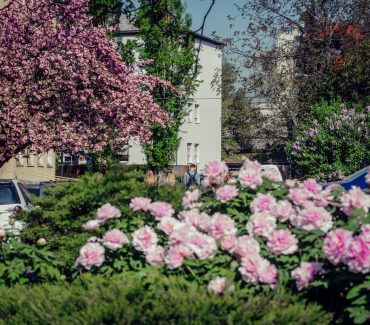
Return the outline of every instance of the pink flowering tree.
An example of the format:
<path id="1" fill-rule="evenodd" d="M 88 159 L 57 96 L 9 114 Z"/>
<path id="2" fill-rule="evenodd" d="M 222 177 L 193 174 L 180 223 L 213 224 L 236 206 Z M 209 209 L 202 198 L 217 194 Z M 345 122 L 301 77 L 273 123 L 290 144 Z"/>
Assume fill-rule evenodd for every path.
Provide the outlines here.
<path id="1" fill-rule="evenodd" d="M 219 295 L 234 289 L 245 290 L 251 294 L 284 286 L 301 292 L 311 291 L 321 303 L 330 294 L 339 310 L 347 308 L 353 317 L 366 319 L 370 316 L 367 309 L 370 303 L 368 292 L 370 276 L 370 196 L 355 186 L 347 192 L 338 186 L 324 188 L 312 178 L 302 182 L 288 180 L 285 184 L 277 181 L 275 175 L 262 171 L 259 162 L 246 161 L 240 171 L 238 180 L 232 180 L 225 184 L 225 177 L 228 173 L 225 163 L 213 162 L 205 165 L 203 188 L 185 192 L 182 201 L 182 209 L 176 211 L 171 203 L 154 201 L 146 197 L 134 197 L 128 207 L 138 215 L 133 219 L 122 218 L 118 209 L 108 204 L 99 209 L 95 218 L 85 223 L 85 228 L 94 234 L 82 248 L 75 267 L 93 272 L 107 274 L 124 269 L 141 271 L 145 268 L 154 268 L 165 274 L 178 274 L 192 281 L 207 284 L 209 293 Z M 347 297 L 350 302 L 343 303 L 343 297 Z M 354 306 L 348 307 L 352 300 Z"/>
<path id="2" fill-rule="evenodd" d="M 168 119 L 154 102 L 148 91 L 158 86 L 169 87 L 168 83 L 137 72 L 135 67 L 127 67 L 109 39 L 105 30 L 100 27 L 94 27 L 88 15 L 88 0 L 48 0 L 22 1 L 14 0 L 0 10 L 1 29 L 0 33 L 0 167 L 13 156 L 28 147 L 40 152 L 51 148 L 71 152 L 84 150 L 100 151 L 110 138 L 114 145 L 120 145 L 130 137 L 139 139 L 144 143 L 150 140 L 151 134 L 149 127 L 155 124 L 163 125 Z"/>

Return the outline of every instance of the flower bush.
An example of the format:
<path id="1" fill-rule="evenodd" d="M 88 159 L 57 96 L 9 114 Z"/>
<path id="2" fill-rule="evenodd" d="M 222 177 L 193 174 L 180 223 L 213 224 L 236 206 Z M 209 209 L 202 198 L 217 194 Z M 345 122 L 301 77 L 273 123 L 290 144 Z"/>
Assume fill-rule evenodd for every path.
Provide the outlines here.
<path id="1" fill-rule="evenodd" d="M 347 105 L 341 104 L 337 101 L 328 102 L 322 101 L 310 108 L 310 115 L 299 127 L 294 135 L 294 141 L 287 146 L 287 150 L 292 168 L 295 174 L 292 176 L 304 179 L 309 177 L 326 181 L 337 180 L 352 174 L 361 168 L 370 164 L 370 158 L 369 154 L 370 148 L 370 110 L 361 104 L 351 103 Z"/>
<path id="2" fill-rule="evenodd" d="M 160 201 L 151 203 L 141 197 L 132 199 L 129 207 L 141 216 L 142 224 L 131 232 L 130 221 L 123 216 L 117 219 L 107 218 L 102 222 L 99 218 L 99 209 L 95 219 L 88 222 L 100 221 L 100 231 L 107 231 L 103 238 L 93 237 L 81 249 L 76 265 L 80 268 L 91 269 L 96 273 L 108 274 L 120 270 L 139 270 L 149 265 L 159 268 L 166 275 L 179 274 L 190 280 L 209 285 L 209 291 L 219 294 L 224 290 L 223 279 L 237 287 L 244 287 L 253 292 L 264 291 L 284 286 L 300 290 L 314 288 L 337 292 L 338 297 L 345 295 L 350 299 L 356 297 L 352 306 L 344 305 L 358 323 L 369 318 L 369 295 L 363 294 L 363 290 L 369 291 L 370 275 L 370 219 L 369 214 L 370 196 L 355 187 L 346 193 L 338 185 L 324 189 L 312 178 L 302 183 L 296 182 L 278 183 L 272 175 L 262 174 L 261 167 L 257 162 L 246 161 L 242 167 L 234 196 L 226 201 L 219 189 L 225 188 L 223 181 L 228 172 L 225 164 L 217 162 L 207 164 L 203 191 L 198 190 L 184 193 L 182 210 L 176 213 L 171 204 Z M 100 258 L 104 249 L 104 238 L 111 231 L 122 231 L 122 237 L 130 239 L 121 248 L 113 249 L 106 246 L 105 261 Z M 82 264 L 87 246 L 92 248 L 91 241 L 94 245 L 90 262 Z"/>

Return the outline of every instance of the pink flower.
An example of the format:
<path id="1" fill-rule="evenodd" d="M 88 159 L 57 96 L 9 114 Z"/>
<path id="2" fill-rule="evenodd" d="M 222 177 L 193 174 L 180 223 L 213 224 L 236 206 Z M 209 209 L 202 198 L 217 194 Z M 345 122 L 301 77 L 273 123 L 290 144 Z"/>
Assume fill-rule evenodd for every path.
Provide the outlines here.
<path id="1" fill-rule="evenodd" d="M 301 262 L 300 266 L 291 272 L 292 278 L 296 280 L 296 285 L 298 290 L 301 290 L 307 287 L 313 280 L 316 275 L 322 271 L 322 267 L 323 265 L 322 263 L 312 262 Z"/>
<path id="2" fill-rule="evenodd" d="M 222 177 L 222 182 L 224 178 L 228 175 L 229 171 L 225 162 L 223 161 L 219 161 L 215 160 L 208 163 L 204 166 L 204 176 L 207 177 Z"/>
<path id="3" fill-rule="evenodd" d="M 199 215 L 199 211 L 194 209 L 193 210 L 183 211 L 181 211 L 178 215 L 179 218 L 185 222 L 193 226 L 196 226 L 198 221 Z"/>
<path id="4" fill-rule="evenodd" d="M 230 235 L 235 235 L 237 231 L 235 227 L 235 223 L 233 219 L 232 219 L 228 216 L 224 214 L 219 213 L 215 213 L 212 217 L 211 220 L 211 224 L 209 230 L 209 232 L 215 239 L 220 240 L 224 237 Z"/>
<path id="5" fill-rule="evenodd" d="M 223 250 L 230 252 L 230 253 L 233 252 L 235 244 L 236 244 L 236 239 L 237 241 L 236 235 L 229 235 L 223 237 L 220 242 L 221 248 Z"/>
<path id="6" fill-rule="evenodd" d="M 154 267 L 158 267 L 162 265 L 164 263 L 165 249 L 161 246 L 151 246 L 150 248 L 145 251 L 145 255 L 146 261 L 147 263 Z"/>
<path id="7" fill-rule="evenodd" d="M 265 284 L 269 284 L 272 288 L 276 285 L 278 278 L 278 274 L 277 270 L 275 266 L 269 263 L 269 261 L 256 254 L 257 255 L 251 255 L 242 258 L 241 262 L 241 266 L 238 270 L 242 276 L 242 279 L 248 283 L 256 284 L 256 283 L 260 282 Z"/>
<path id="8" fill-rule="evenodd" d="M 331 214 L 322 207 L 308 206 L 308 207 L 300 211 L 297 217 L 294 222 L 296 223 L 295 225 L 303 229 L 308 231 L 315 230 L 320 230 L 324 232 L 328 232 L 333 226 L 333 222 Z"/>
<path id="9" fill-rule="evenodd" d="M 289 201 L 284 200 L 280 201 L 279 201 L 273 206 L 272 211 L 273 215 L 282 222 L 295 219 L 296 215 L 296 212 L 292 205 Z"/>
<path id="10" fill-rule="evenodd" d="M 292 234 L 289 230 L 285 229 L 280 229 L 282 230 L 276 230 L 272 232 L 268 240 L 267 245 L 268 249 L 275 254 L 279 255 L 281 254 L 285 255 L 289 255 L 292 254 L 298 250 L 298 241 L 294 234 Z"/>
<path id="11" fill-rule="evenodd" d="M 201 191 L 200 193 L 199 189 L 196 189 L 192 191 L 186 191 L 185 194 L 182 199 L 182 204 L 185 210 L 186 209 L 192 209 L 198 207 L 201 203 L 198 202 L 201 196 Z"/>
<path id="12" fill-rule="evenodd" d="M 252 169 L 248 169 L 246 170 L 242 170 L 240 173 L 238 178 L 240 183 L 242 187 L 248 188 L 255 189 L 259 186 L 262 185 L 263 181 L 262 176 L 260 171 L 257 171 Z"/>
<path id="13" fill-rule="evenodd" d="M 250 236 L 245 235 L 238 238 L 237 239 L 235 246 L 234 253 L 238 259 L 245 257 L 246 257 L 250 255 L 258 255 L 260 252 L 260 248 L 259 244 L 254 238 Z"/>
<path id="14" fill-rule="evenodd" d="M 208 232 L 211 225 L 211 217 L 207 214 L 203 212 L 201 212 L 198 217 L 197 226 L 199 229 L 205 232 Z"/>
<path id="15" fill-rule="evenodd" d="M 340 198 L 341 206 L 342 211 L 348 216 L 352 216 L 352 212 L 355 210 L 359 210 L 360 209 L 364 211 L 363 215 L 365 216 L 368 212 L 370 207 L 370 196 L 364 193 L 359 187 L 353 186 L 348 192 L 344 192 Z"/>
<path id="16" fill-rule="evenodd" d="M 197 231 L 196 231 L 192 233 L 190 238 L 186 243 L 187 246 L 190 247 L 200 260 L 208 259 L 214 257 L 217 252 L 217 245 L 215 239 L 212 237 L 201 233 Z"/>
<path id="17" fill-rule="evenodd" d="M 271 214 L 264 212 L 260 212 L 262 213 L 255 213 L 251 215 L 250 219 L 247 223 L 246 227 L 248 232 L 251 236 L 259 236 L 263 237 L 268 238 L 272 232 L 276 229 L 276 220 Z"/>
<path id="18" fill-rule="evenodd" d="M 370 272 L 370 246 L 368 242 L 363 239 L 365 238 L 359 236 L 354 238 L 351 243 L 348 250 L 348 259 L 349 257 L 348 263 L 349 269 L 353 272 L 359 272 L 365 274 Z"/>
<path id="19" fill-rule="evenodd" d="M 136 250 L 145 252 L 147 250 L 153 246 L 156 246 L 158 241 L 157 235 L 150 226 L 143 226 L 135 231 L 132 236 L 133 238 L 133 244 Z"/>
<path id="20" fill-rule="evenodd" d="M 209 282 L 208 287 L 208 291 L 213 294 L 216 295 L 218 295 L 224 292 L 226 285 L 226 278 L 224 277 L 217 277 L 215 278 Z"/>
<path id="21" fill-rule="evenodd" d="M 100 222 L 97 220 L 90 220 L 86 222 L 83 226 L 84 229 L 88 231 L 92 231 L 97 230 L 100 226 Z"/>
<path id="22" fill-rule="evenodd" d="M 192 235 L 196 230 L 194 227 L 187 223 L 180 223 L 179 225 L 175 227 L 174 231 L 170 234 L 169 239 L 169 244 L 172 245 L 176 245 L 184 243 L 187 243 L 190 239 Z"/>
<path id="23" fill-rule="evenodd" d="M 296 179 L 287 179 L 285 182 L 286 186 L 289 188 L 294 188 L 298 183 L 299 185 L 299 181 Z"/>
<path id="24" fill-rule="evenodd" d="M 291 201 L 296 205 L 303 205 L 306 200 L 307 200 L 309 196 L 307 192 L 307 190 L 300 188 L 291 188 L 290 190 L 289 188 L 289 192 L 288 196 Z"/>
<path id="25" fill-rule="evenodd" d="M 113 229 L 113 230 L 106 232 L 102 239 L 103 243 L 103 245 L 109 249 L 114 250 L 121 248 L 125 245 L 129 244 L 129 241 L 126 235 L 121 231 L 117 229 Z"/>
<path id="26" fill-rule="evenodd" d="M 189 246 L 188 243 L 182 243 L 180 244 L 172 246 L 175 247 L 181 255 L 185 258 L 186 257 L 190 257 L 191 259 L 194 255 L 194 253 L 190 246 L 189 248 Z"/>
<path id="27" fill-rule="evenodd" d="M 149 208 L 150 213 L 157 219 L 155 220 L 159 220 L 164 217 L 171 217 L 174 213 L 175 212 L 173 208 L 172 209 L 172 205 L 166 202 L 154 202 L 153 204 L 152 202 Z"/>
<path id="28" fill-rule="evenodd" d="M 278 272 L 276 267 L 268 262 L 267 260 L 264 260 L 259 270 L 259 281 L 262 283 L 270 285 L 271 288 L 275 288 L 278 281 Z"/>
<path id="29" fill-rule="evenodd" d="M 216 194 L 217 198 L 220 202 L 224 203 L 232 199 L 238 195 L 238 190 L 236 186 L 230 185 L 225 185 L 217 190 Z"/>
<path id="30" fill-rule="evenodd" d="M 316 206 L 325 207 L 329 205 L 334 198 L 331 192 L 332 192 L 332 188 L 331 187 L 327 187 L 326 189 L 313 196 L 313 199 Z"/>
<path id="31" fill-rule="evenodd" d="M 157 226 L 158 229 L 162 230 L 165 234 L 170 235 L 175 229 L 177 227 L 181 225 L 181 222 L 176 219 L 172 217 L 163 217 L 160 221 Z"/>
<path id="32" fill-rule="evenodd" d="M 104 223 L 108 220 L 115 218 L 119 218 L 121 217 L 121 213 L 119 209 L 109 203 L 107 203 L 102 206 L 103 207 L 98 208 L 97 212 L 97 216 L 96 218 L 100 223 Z"/>
<path id="33" fill-rule="evenodd" d="M 258 193 L 256 198 L 251 202 L 250 207 L 250 208 L 253 213 L 258 212 L 272 212 L 274 207 L 276 204 L 276 199 L 270 194 L 264 194 Z"/>
<path id="34" fill-rule="evenodd" d="M 183 264 L 184 258 L 180 252 L 175 247 L 171 247 L 167 252 L 166 256 L 165 257 L 165 262 L 166 264 L 169 269 L 175 269 L 179 267 Z"/>
<path id="35" fill-rule="evenodd" d="M 346 262 L 347 258 L 347 252 L 353 238 L 353 233 L 349 231 L 341 229 L 335 229 L 328 233 L 324 241 L 323 249 L 326 256 L 330 262 L 336 265 L 340 263 Z"/>
<path id="36" fill-rule="evenodd" d="M 102 265 L 105 259 L 105 254 L 104 256 L 105 250 L 103 246 L 102 246 L 98 243 L 88 243 L 81 247 L 79 256 L 76 262 L 76 265 L 80 265 L 84 267 L 85 269 L 89 270 L 93 267 L 98 265 L 98 267 Z"/>
<path id="37" fill-rule="evenodd" d="M 260 173 L 261 171 L 261 166 L 259 162 L 257 161 L 251 161 L 247 159 L 243 164 L 243 165 L 240 170 L 240 172 L 243 171 L 254 171 Z"/>
<path id="38" fill-rule="evenodd" d="M 151 199 L 144 197 L 137 197 L 132 199 L 129 205 L 130 207 L 133 211 L 148 211 L 149 208 L 151 203 Z"/>
<path id="39" fill-rule="evenodd" d="M 302 188 L 306 190 L 309 195 L 315 195 L 321 192 L 322 191 L 322 187 L 320 184 L 319 185 L 315 179 L 308 179 L 304 181 L 302 185 Z"/>
<path id="40" fill-rule="evenodd" d="M 264 261 L 264 260 L 261 256 L 256 254 L 257 255 L 250 255 L 242 258 L 241 261 L 241 267 L 238 268 L 243 280 L 248 283 L 255 284 L 257 284 L 259 279 L 259 271 Z"/>
<path id="41" fill-rule="evenodd" d="M 360 237 L 366 242 L 370 244 L 370 224 L 366 224 L 361 227 L 361 232 Z"/>

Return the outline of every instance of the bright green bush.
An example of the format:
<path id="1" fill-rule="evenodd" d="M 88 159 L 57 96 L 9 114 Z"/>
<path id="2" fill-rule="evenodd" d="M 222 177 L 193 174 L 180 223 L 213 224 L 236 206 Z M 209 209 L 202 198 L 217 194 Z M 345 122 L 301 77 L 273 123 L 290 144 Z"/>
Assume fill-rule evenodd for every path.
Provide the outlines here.
<path id="1" fill-rule="evenodd" d="M 348 104 L 348 108 L 336 101 L 330 102 L 321 101 L 311 108 L 311 113 L 308 119 L 300 125 L 294 136 L 294 141 L 287 146 L 287 150 L 290 158 L 293 176 L 302 179 L 311 177 L 325 181 L 337 180 L 350 175 L 356 171 L 370 164 L 370 110 L 359 104 Z"/>
<path id="2" fill-rule="evenodd" d="M 319 306 L 300 299 L 285 292 L 278 291 L 273 293 L 250 296 L 242 290 L 227 293 L 222 296 L 209 295 L 206 288 L 186 281 L 179 277 L 167 277 L 142 273 L 126 273 L 109 279 L 87 275 L 82 276 L 72 284 L 62 283 L 58 285 L 47 284 L 30 287 L 18 286 L 0 291 L 0 324 L 8 324 L 148 324 L 285 324 L 329 324 L 332 316 L 323 312 Z"/>
<path id="3" fill-rule="evenodd" d="M 53 251 L 58 259 L 69 267 L 74 263 L 80 247 L 84 244 L 90 235 L 81 226 L 88 220 L 94 218 L 98 207 L 108 202 L 118 207 L 122 213 L 122 220 L 131 220 L 130 225 L 135 228 L 129 229 L 133 231 L 138 224 L 142 223 L 141 218 L 128 207 L 131 198 L 138 196 L 146 196 L 156 200 L 162 200 L 171 201 L 175 208 L 179 209 L 184 190 L 181 185 L 176 187 L 156 186 L 149 186 L 144 183 L 144 173 L 140 171 L 128 171 L 124 172 L 111 173 L 103 177 L 96 174 L 91 176 L 84 176 L 74 183 L 60 184 L 47 190 L 47 196 L 37 199 L 34 204 L 37 208 L 22 216 L 23 220 L 27 223 L 27 227 L 21 234 L 23 240 L 28 243 L 34 243 L 40 238 L 45 238 L 51 251 Z"/>

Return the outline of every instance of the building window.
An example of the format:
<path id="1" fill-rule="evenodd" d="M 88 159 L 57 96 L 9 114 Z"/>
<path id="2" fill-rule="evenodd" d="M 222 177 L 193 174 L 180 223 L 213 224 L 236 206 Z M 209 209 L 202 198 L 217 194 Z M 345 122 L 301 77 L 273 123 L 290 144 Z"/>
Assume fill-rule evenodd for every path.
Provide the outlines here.
<path id="1" fill-rule="evenodd" d="M 37 166 L 42 167 L 44 166 L 44 158 L 43 154 L 38 154 L 36 155 L 37 161 Z"/>
<path id="2" fill-rule="evenodd" d="M 187 161 L 188 163 L 192 163 L 192 145 L 191 143 L 187 143 Z"/>
<path id="3" fill-rule="evenodd" d="M 200 115 L 199 104 L 195 104 L 194 111 L 194 122 L 196 123 L 200 123 Z"/>
<path id="4" fill-rule="evenodd" d="M 15 156 L 16 162 L 16 167 L 23 167 L 24 165 L 24 159 L 22 155 L 23 154 L 18 154 Z"/>
<path id="5" fill-rule="evenodd" d="M 188 112 L 187 121 L 188 123 L 192 123 L 193 121 L 193 116 L 192 103 L 188 103 Z"/>
<path id="6" fill-rule="evenodd" d="M 32 167 L 33 165 L 33 154 L 29 153 L 31 152 L 27 150 L 24 157 L 26 161 L 26 166 L 28 166 Z"/>
<path id="7" fill-rule="evenodd" d="M 193 162 L 195 163 L 199 163 L 199 144 L 194 144 L 194 157 Z"/>

